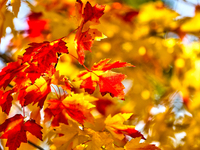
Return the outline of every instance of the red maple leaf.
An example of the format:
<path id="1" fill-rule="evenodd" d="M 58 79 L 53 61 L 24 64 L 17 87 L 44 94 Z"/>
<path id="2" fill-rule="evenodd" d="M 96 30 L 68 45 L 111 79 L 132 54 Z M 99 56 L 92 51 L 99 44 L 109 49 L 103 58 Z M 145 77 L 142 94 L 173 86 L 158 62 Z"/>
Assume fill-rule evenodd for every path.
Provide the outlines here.
<path id="1" fill-rule="evenodd" d="M 52 126 L 58 126 L 60 122 L 61 123 L 68 123 L 67 120 L 67 119 L 64 114 L 64 106 L 60 100 L 52 99 L 53 100 L 48 100 L 49 105 L 48 108 L 45 109 L 45 115 L 49 115 L 48 116 L 50 119 L 53 115 L 54 117 L 52 122 Z"/>
<path id="2" fill-rule="evenodd" d="M 61 119 L 61 117 L 59 116 L 66 116 L 63 114 L 67 113 L 70 117 L 83 124 L 84 123 L 84 119 L 86 119 L 85 115 L 84 117 L 84 113 L 81 109 L 81 105 L 77 104 L 71 104 L 67 105 L 62 102 L 59 100 L 50 100 L 48 101 L 50 105 L 49 105 L 48 109 L 50 110 L 54 117 L 55 118 L 59 121 L 61 122 L 56 123 L 56 125 L 60 125 L 58 123 L 66 123 L 66 117 L 64 117 Z M 60 118 L 60 119 L 59 119 L 57 118 Z"/>
<path id="3" fill-rule="evenodd" d="M 111 71 L 110 70 L 114 68 L 127 67 L 134 67 L 133 65 L 129 64 L 130 63 L 116 61 L 116 62 L 109 64 L 107 63 L 111 60 L 109 59 L 105 59 L 96 64 L 94 64 L 91 70 L 92 71 L 84 71 L 78 75 L 78 78 L 83 81 L 82 82 L 80 87 L 85 89 L 85 91 L 91 94 L 93 93 L 96 88 L 97 85 L 99 85 L 100 91 L 103 96 L 108 93 L 113 97 L 117 97 L 121 99 L 124 99 L 124 93 L 123 91 L 124 87 L 122 83 L 121 83 L 125 78 L 126 77 L 125 75 L 120 73 L 116 73 Z"/>
<path id="4" fill-rule="evenodd" d="M 122 18 L 125 22 L 129 22 L 128 23 L 132 21 L 134 17 L 135 18 L 139 13 L 139 11 L 134 10 L 130 10 L 130 11 L 125 13 L 125 14 Z"/>
<path id="5" fill-rule="evenodd" d="M 0 106 L 2 107 L 2 111 L 6 113 L 7 114 L 9 114 L 11 106 L 12 106 L 12 102 L 13 98 L 11 95 L 14 91 L 14 88 L 13 90 L 5 91 L 7 92 L 0 91 Z"/>
<path id="6" fill-rule="evenodd" d="M 22 63 L 21 59 L 18 59 L 18 61 L 9 63 L 8 65 L 1 70 L 0 75 L 0 88 L 3 87 L 5 89 L 8 85 L 17 75 L 21 71 L 26 67 L 28 66 L 26 64 L 22 64 Z"/>
<path id="7" fill-rule="evenodd" d="M 43 30 L 44 31 L 47 24 L 47 20 L 41 19 L 41 18 L 43 14 L 41 12 L 37 13 L 36 12 L 32 12 L 28 17 L 27 24 L 28 22 L 29 30 L 29 37 L 34 38 L 39 36 L 42 35 Z"/>
<path id="8" fill-rule="evenodd" d="M 92 7 L 90 3 L 88 1 L 85 6 L 83 15 L 84 19 L 83 23 L 86 23 L 87 21 L 91 21 L 95 19 L 95 21 L 99 21 L 98 20 L 104 13 L 105 6 L 100 5 L 96 4 L 96 5 Z"/>
<path id="9" fill-rule="evenodd" d="M 29 65 L 30 66 L 26 68 L 24 72 L 26 72 L 27 73 L 29 78 L 31 79 L 32 83 L 34 83 L 35 79 L 39 78 L 42 73 L 45 73 L 49 71 L 51 67 L 52 69 L 56 63 L 57 65 L 58 59 L 58 55 L 59 57 L 60 53 L 68 53 L 68 49 L 65 42 L 61 39 L 56 40 L 51 42 L 44 41 L 46 42 L 40 43 L 34 43 L 28 44 L 32 47 L 27 48 L 26 51 L 23 56 L 23 63 L 27 62 Z M 55 69 L 51 72 L 52 75 L 55 71 Z"/>
<path id="10" fill-rule="evenodd" d="M 133 138 L 140 137 L 145 140 L 145 137 L 142 135 L 144 134 L 142 134 L 134 128 L 130 127 L 124 130 L 118 130 L 118 131 L 130 136 Z"/>
<path id="11" fill-rule="evenodd" d="M 23 62 L 34 62 L 39 64 L 43 66 L 44 65 L 48 65 L 50 63 L 56 63 L 57 61 L 57 54 L 60 53 L 68 53 L 68 49 L 66 45 L 65 45 L 66 43 L 61 39 L 56 40 L 51 42 L 44 41 L 46 42 L 40 43 L 32 43 L 28 44 L 32 47 L 27 48 L 26 51 L 23 56 Z M 41 64 L 44 63 L 46 64 Z"/>
<path id="12" fill-rule="evenodd" d="M 92 36 L 88 33 L 88 31 L 84 32 L 80 32 L 80 35 L 77 34 L 77 47 L 78 59 L 81 64 L 85 63 L 84 62 L 85 56 L 84 51 L 88 50 L 89 51 L 91 52 L 91 49 L 93 42 Z"/>
<path id="13" fill-rule="evenodd" d="M 52 112 L 55 112 L 51 109 L 53 108 L 47 108 L 44 110 L 45 114 L 45 115 L 44 119 L 45 118 L 44 122 L 45 122 L 49 121 L 53 116 L 53 119 L 51 125 L 51 126 L 56 127 L 54 126 L 59 126 L 59 122 L 60 123 L 68 124 L 68 120 L 65 115 L 64 111 L 61 110 L 59 106 L 57 107 L 59 110 L 56 114 Z"/>
<path id="14" fill-rule="evenodd" d="M 102 115 L 106 115 L 106 112 L 109 106 L 114 105 L 114 104 L 111 100 L 107 99 L 100 99 L 96 101 L 95 106 L 96 104 L 96 108 Z"/>
<path id="15" fill-rule="evenodd" d="M 41 140 L 42 140 L 42 134 L 41 130 L 42 128 L 40 125 L 36 124 L 34 120 L 29 120 L 25 122 L 23 116 L 19 114 L 16 114 L 16 115 L 8 119 L 2 124 L 0 126 L 0 132 L 4 132 L 0 138 L 3 139 L 7 139 L 7 141 L 6 146 L 9 147 L 9 150 L 15 150 L 20 147 L 21 142 L 27 143 L 27 140 L 26 131 L 30 132 L 31 134 L 35 136 Z"/>
<path id="16" fill-rule="evenodd" d="M 97 35 L 95 34 L 95 37 L 92 33 L 95 33 L 95 32 L 90 33 L 92 32 L 89 31 L 94 31 L 88 27 L 92 24 L 99 24 L 99 19 L 104 13 L 105 6 L 100 5 L 96 4 L 93 8 L 89 2 L 86 3 L 83 14 L 82 11 L 83 4 L 81 0 L 77 0 L 76 9 L 77 7 L 77 18 L 81 20 L 82 17 L 82 21 L 79 27 L 78 28 L 75 39 L 77 46 L 78 59 L 81 64 L 85 63 L 84 62 L 85 56 L 84 51 L 91 51 L 92 43 L 93 45 L 93 40 L 98 36 L 104 36 L 102 35 Z M 87 23 L 90 21 L 90 22 L 88 25 Z"/>

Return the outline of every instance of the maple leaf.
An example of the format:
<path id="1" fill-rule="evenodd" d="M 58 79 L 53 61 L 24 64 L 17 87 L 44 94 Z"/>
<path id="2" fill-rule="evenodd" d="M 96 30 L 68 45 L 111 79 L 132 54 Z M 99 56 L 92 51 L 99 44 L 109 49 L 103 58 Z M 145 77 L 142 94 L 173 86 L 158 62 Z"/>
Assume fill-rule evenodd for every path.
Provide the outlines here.
<path id="1" fill-rule="evenodd" d="M 83 124 L 85 120 L 91 122 L 93 121 L 93 117 L 90 111 L 91 109 L 91 108 L 95 107 L 94 105 L 89 102 L 92 100 L 96 100 L 96 99 L 88 95 L 89 96 L 85 96 L 82 94 L 73 94 L 72 92 L 72 95 L 67 97 L 63 100 L 59 100 L 51 99 L 53 100 L 48 100 L 49 106 L 46 110 L 50 118 L 53 115 L 58 120 L 54 120 L 54 125 L 58 125 L 59 121 L 63 123 L 66 123 L 66 117 L 61 118 L 60 116 L 65 116 L 65 114 L 67 114 L 72 118 L 78 122 L 82 124 Z"/>
<path id="2" fill-rule="evenodd" d="M 61 86 L 64 90 L 68 91 L 72 91 L 71 90 L 73 87 L 70 82 L 67 78 L 66 76 L 62 75 L 59 74 L 59 71 L 56 71 L 53 76 L 51 82 L 53 84 L 58 85 L 56 86 Z"/>
<path id="3" fill-rule="evenodd" d="M 41 140 L 42 140 L 42 134 L 41 130 L 42 128 L 40 125 L 36 124 L 34 120 L 29 120 L 25 122 L 24 119 L 24 117 L 20 114 L 16 114 L 16 115 L 8 119 L 2 124 L 0 126 L 0 132 L 4 132 L 0 138 L 3 139 L 7 139 L 7 141 L 6 146 L 9 147 L 9 150 L 15 150 L 20 147 L 21 142 L 27 143 L 27 140 L 26 131 L 30 132 L 32 134 Z"/>
<path id="4" fill-rule="evenodd" d="M 26 51 L 23 56 L 23 63 L 27 62 L 29 65 L 30 66 L 26 68 L 24 72 L 26 72 L 27 73 L 29 78 L 30 78 L 32 82 L 33 84 L 35 80 L 40 77 L 41 74 L 49 71 L 49 70 L 53 71 L 50 73 L 54 75 L 55 69 L 51 69 L 55 66 L 54 65 L 53 63 L 57 64 L 58 60 L 58 55 L 59 57 L 60 53 L 68 53 L 68 49 L 65 42 L 61 39 L 56 40 L 51 42 L 44 41 L 46 42 L 40 43 L 34 43 L 28 44 L 32 47 L 28 47 L 26 50 Z"/>
<path id="5" fill-rule="evenodd" d="M 78 59 L 81 64 L 83 65 L 85 56 L 84 51 L 91 51 L 91 46 L 92 48 L 93 41 L 96 37 L 100 37 L 100 39 L 105 38 L 105 36 L 100 32 L 96 29 L 90 29 L 89 27 L 92 23 L 95 24 L 99 24 L 99 19 L 104 13 L 105 6 L 100 5 L 96 4 L 93 8 L 89 2 L 86 3 L 83 14 L 82 11 L 83 4 L 81 0 L 78 0 L 76 4 L 77 19 L 80 20 L 81 20 L 82 17 L 83 19 L 80 26 L 79 26 L 75 37 L 75 41 L 77 45 L 77 49 Z"/>
<path id="6" fill-rule="evenodd" d="M 92 7 L 90 3 L 88 1 L 85 6 L 83 16 L 84 18 L 83 23 L 85 23 L 90 20 L 91 21 L 95 19 L 95 21 L 99 19 L 104 13 L 105 6 L 100 5 L 96 4 L 96 5 Z"/>
<path id="7" fill-rule="evenodd" d="M 19 57 L 18 61 L 9 63 L 8 65 L 1 70 L 0 75 L 0 88 L 3 87 L 5 89 L 8 85 L 13 79 L 14 78 L 16 77 L 18 73 L 24 69 L 24 68 L 28 66 L 26 64 L 22 64 L 22 62 L 20 58 Z"/>
<path id="8" fill-rule="evenodd" d="M 96 108 L 102 115 L 106 115 L 106 112 L 109 106 L 114 105 L 114 104 L 111 100 L 107 99 L 100 99 L 96 101 Z"/>
<path id="9" fill-rule="evenodd" d="M 53 117 L 52 124 L 50 125 L 54 126 L 52 127 L 59 126 L 59 122 L 60 123 L 68 124 L 68 119 L 65 115 L 66 112 L 63 110 L 65 109 L 62 103 L 62 101 L 56 99 L 52 99 L 47 101 L 49 104 L 48 108 L 47 108 L 44 110 L 45 114 L 45 122 L 51 119 L 53 115 Z"/>
<path id="10" fill-rule="evenodd" d="M 152 144 L 144 143 L 140 143 L 141 137 L 136 137 L 138 138 L 135 138 L 130 141 L 124 146 L 125 150 L 141 150 L 139 149 L 146 150 L 161 150 L 161 149 Z"/>
<path id="11" fill-rule="evenodd" d="M 34 84 L 27 87 L 25 87 L 19 91 L 18 99 L 20 102 L 21 106 L 25 106 L 33 102 L 33 104 L 37 103 L 38 101 L 38 107 L 39 105 L 41 109 L 42 108 L 45 100 L 47 96 L 50 92 L 51 91 L 50 86 L 50 80 L 47 80 L 47 81 L 42 77 L 40 77 L 40 78 L 36 80 Z"/>
<path id="12" fill-rule="evenodd" d="M 121 18 L 126 22 L 131 22 L 135 16 L 136 17 L 139 13 L 139 12 L 135 10 L 130 10 L 130 11 L 125 13 L 125 15 Z"/>
<path id="13" fill-rule="evenodd" d="M 89 135 L 91 139 L 90 141 L 85 144 L 87 144 L 87 148 L 90 149 L 94 150 L 107 149 L 112 150 L 116 149 L 114 147 L 113 141 L 114 143 L 114 141 L 111 135 L 107 132 L 97 132 L 93 130 L 89 129 L 86 129 L 85 132 Z"/>
<path id="14" fill-rule="evenodd" d="M 60 123 L 68 124 L 68 119 L 65 115 L 65 112 L 60 109 L 59 110 L 55 115 L 52 110 L 54 108 L 47 108 L 44 110 L 45 116 L 44 122 L 45 122 L 49 121 L 53 116 L 53 119 L 51 123 L 51 126 L 54 127 L 59 126 L 59 122 Z M 56 107 L 60 108 L 59 105 Z M 51 102 L 50 100 L 49 102 Z M 54 106 L 54 103 L 53 104 Z"/>
<path id="15" fill-rule="evenodd" d="M 41 18 L 43 14 L 41 12 L 35 13 L 37 12 L 32 12 L 28 17 L 27 21 L 29 28 L 29 37 L 34 38 L 39 36 L 42 35 L 43 30 L 44 31 L 47 24 L 47 20 L 41 19 L 39 18 Z"/>
<path id="16" fill-rule="evenodd" d="M 111 117 L 111 115 L 108 116 L 105 121 L 105 126 L 106 124 L 105 128 L 109 131 L 110 131 L 112 135 L 116 138 L 120 139 L 121 141 L 124 137 L 124 135 L 128 135 L 132 137 L 132 138 L 139 137 L 143 137 L 141 138 L 145 139 L 144 137 L 139 131 L 135 130 L 135 127 L 134 126 L 126 125 L 123 124 L 125 120 L 126 122 L 132 115 L 132 113 L 122 113 L 124 114 L 119 113 L 119 114 L 114 115 L 116 116 Z"/>
<path id="17" fill-rule="evenodd" d="M 97 64 L 95 63 L 91 69 L 91 71 L 85 71 L 81 72 L 78 76 L 78 79 L 82 80 L 80 87 L 86 89 L 84 90 L 90 94 L 92 94 L 96 88 L 97 85 L 99 85 L 100 91 L 103 96 L 108 93 L 113 97 L 117 97 L 121 99 L 124 99 L 124 93 L 123 91 L 124 87 L 122 83 L 121 83 L 126 77 L 125 75 L 120 73 L 116 73 L 111 71 L 110 70 L 114 68 L 127 67 L 134 67 L 134 66 L 130 64 L 125 62 L 121 62 L 117 61 L 110 64 L 107 63 L 111 60 L 109 59 L 104 59 L 106 60 L 102 60 L 98 63 Z"/>
<path id="18" fill-rule="evenodd" d="M 58 134 L 63 134 L 63 136 L 56 137 L 52 140 L 54 144 L 57 148 L 57 149 L 62 150 L 69 148 L 71 146 L 69 145 L 74 139 L 78 138 L 78 133 L 79 133 L 81 129 L 79 127 L 78 123 L 74 121 L 69 119 L 69 123 L 68 125 L 64 124 L 60 124 L 60 126 L 58 127 L 54 127 L 54 131 Z"/>
<path id="19" fill-rule="evenodd" d="M 7 92 L 1 91 L 0 92 L 0 106 L 2 107 L 2 111 L 6 113 L 7 114 L 9 114 L 11 106 L 12 106 L 12 102 L 13 98 L 11 95 L 13 92 L 14 94 L 14 88 L 13 90 L 5 91 Z"/>
<path id="20" fill-rule="evenodd" d="M 99 40 L 105 38 L 106 36 L 101 33 L 101 32 L 96 29 L 88 29 L 87 31 L 83 32 L 79 30 L 78 30 L 76 34 L 75 41 L 77 45 L 77 49 L 78 59 L 81 64 L 85 63 L 84 62 L 84 60 L 85 56 L 84 51 L 90 51 L 91 53 L 91 48 L 94 41 L 95 40 Z"/>
<path id="21" fill-rule="evenodd" d="M 85 32 L 82 33 L 82 31 L 79 36 L 78 33 L 76 38 L 77 40 L 77 47 L 78 59 L 81 64 L 85 63 L 84 62 L 85 55 L 84 52 L 86 50 L 91 51 L 91 49 L 93 41 L 92 36 L 87 32 L 89 31 L 85 31 Z"/>
<path id="22" fill-rule="evenodd" d="M 21 5 L 21 1 L 19 0 L 11 0 L 11 3 L 12 9 L 14 13 L 15 17 L 19 16 L 18 15 L 19 9 Z"/>

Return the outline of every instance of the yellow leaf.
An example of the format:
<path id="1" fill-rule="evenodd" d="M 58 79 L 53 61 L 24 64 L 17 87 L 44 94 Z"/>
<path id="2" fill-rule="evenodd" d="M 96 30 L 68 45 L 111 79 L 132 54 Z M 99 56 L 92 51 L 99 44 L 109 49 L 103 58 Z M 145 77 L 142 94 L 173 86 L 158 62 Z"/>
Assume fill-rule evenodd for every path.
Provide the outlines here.
<path id="1" fill-rule="evenodd" d="M 54 128 L 55 132 L 59 134 L 62 133 L 60 134 L 64 134 L 64 136 L 54 138 L 53 141 L 54 145 L 53 146 L 60 150 L 63 149 L 67 149 L 74 138 L 76 138 L 80 129 L 79 128 L 78 124 L 77 124 L 74 122 L 69 120 L 68 123 L 69 121 L 69 125 L 62 124 L 58 127 Z"/>
<path id="2" fill-rule="evenodd" d="M 181 30 L 187 32 L 195 32 L 200 30 L 200 23 L 199 16 L 200 18 L 200 13 L 197 13 L 195 16 L 190 19 L 189 19 L 181 26 Z"/>
<path id="3" fill-rule="evenodd" d="M 139 149 L 146 150 L 161 150 L 159 148 L 154 145 L 149 144 L 145 143 L 140 143 L 141 137 L 137 137 L 139 138 L 135 138 L 133 139 L 124 146 L 125 150 L 141 150 Z"/>
<path id="4" fill-rule="evenodd" d="M 111 117 L 111 115 L 108 116 L 105 121 L 106 126 L 108 126 L 119 129 L 126 129 L 127 127 L 126 128 L 124 124 L 123 126 L 124 121 L 127 121 L 131 116 L 132 115 L 134 114 L 132 113 L 122 113 L 124 114 L 120 113 L 118 114 L 114 115 L 116 116 Z"/>
<path id="5" fill-rule="evenodd" d="M 96 106 L 90 103 L 91 102 L 92 102 L 98 99 L 89 95 L 84 95 L 83 93 L 77 94 L 75 94 L 71 93 L 71 96 L 66 97 L 63 101 L 63 104 L 67 104 L 66 105 L 70 103 L 82 104 L 81 105 L 85 107 L 83 108 L 89 109 L 94 107 Z"/>
<path id="6" fill-rule="evenodd" d="M 11 4 L 13 8 L 13 11 L 16 18 L 18 15 L 19 10 L 21 5 L 21 0 L 11 0 Z"/>
<path id="7" fill-rule="evenodd" d="M 76 150 L 83 150 L 88 146 L 84 144 L 82 144 L 77 146 L 73 149 Z"/>
<path id="8" fill-rule="evenodd" d="M 124 134 L 123 133 L 119 133 L 116 131 L 121 130 L 125 130 L 129 127 L 133 127 L 134 129 L 134 126 L 130 126 L 122 124 L 125 122 L 123 121 L 126 121 L 131 117 L 132 113 L 122 113 L 124 114 L 119 113 L 119 114 L 114 115 L 116 116 L 111 117 L 111 115 L 108 116 L 105 121 L 105 126 L 106 124 L 105 128 L 116 138 L 120 140 L 122 140 L 124 138 Z"/>

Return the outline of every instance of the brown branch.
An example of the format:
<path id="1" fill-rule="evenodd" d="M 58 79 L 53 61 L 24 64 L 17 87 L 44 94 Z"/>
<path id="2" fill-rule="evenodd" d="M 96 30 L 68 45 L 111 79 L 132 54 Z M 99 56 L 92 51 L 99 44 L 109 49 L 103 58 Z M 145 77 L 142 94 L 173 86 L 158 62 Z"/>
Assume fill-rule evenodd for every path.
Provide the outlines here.
<path id="1" fill-rule="evenodd" d="M 28 144 L 32 145 L 34 147 L 39 149 L 40 150 L 45 150 L 43 148 L 30 141 L 28 141 Z"/>
<path id="2" fill-rule="evenodd" d="M 0 60 L 1 58 L 3 62 L 7 63 L 11 62 L 13 62 L 15 61 L 11 58 L 13 57 L 10 57 L 8 53 L 4 52 L 6 53 L 0 53 Z"/>

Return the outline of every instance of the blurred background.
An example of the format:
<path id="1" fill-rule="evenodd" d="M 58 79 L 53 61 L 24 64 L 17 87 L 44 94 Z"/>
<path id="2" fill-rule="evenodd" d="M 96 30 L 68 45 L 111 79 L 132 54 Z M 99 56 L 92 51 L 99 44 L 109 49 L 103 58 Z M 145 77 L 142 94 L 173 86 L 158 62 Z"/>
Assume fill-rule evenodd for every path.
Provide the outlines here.
<path id="1" fill-rule="evenodd" d="M 106 5 L 105 13 L 100 21 L 101 23 L 96 28 L 108 37 L 100 41 L 93 42 L 92 53 L 87 52 L 85 65 L 89 68 L 95 63 L 105 58 L 111 58 L 112 62 L 118 60 L 129 62 L 137 67 L 131 68 L 117 69 L 114 71 L 123 73 L 128 76 L 123 82 L 125 89 L 126 96 L 125 101 L 111 98 L 110 96 L 100 97 L 96 103 L 98 112 L 105 116 L 113 115 L 119 112 L 133 112 L 134 114 L 130 122 L 135 125 L 137 129 L 145 135 L 147 142 L 155 144 L 164 150 L 199 150 L 200 148 L 200 77 L 200 45 L 199 41 L 200 31 L 200 1 L 196 0 L 165 0 L 161 1 L 157 0 L 89 0 L 92 5 L 97 4 Z M 17 4 L 13 5 L 10 0 L 0 0 L 0 21 L 0 66 L 1 70 L 8 63 L 17 60 L 18 55 L 23 55 L 29 43 L 36 42 L 51 41 L 66 36 L 78 27 L 77 21 L 74 16 L 75 12 L 75 0 L 27 0 L 17 1 Z M 69 79 L 73 80 L 80 71 L 85 69 L 80 64 L 68 55 L 62 55 L 59 61 L 57 68 L 61 74 L 66 75 Z M 76 55 L 74 40 L 75 33 L 68 35 L 67 45 L 71 54 Z"/>

